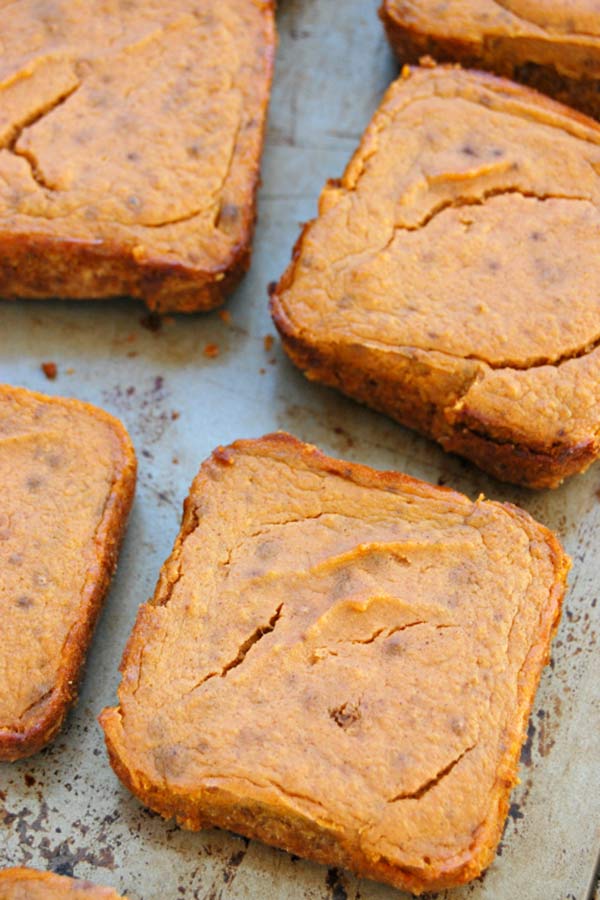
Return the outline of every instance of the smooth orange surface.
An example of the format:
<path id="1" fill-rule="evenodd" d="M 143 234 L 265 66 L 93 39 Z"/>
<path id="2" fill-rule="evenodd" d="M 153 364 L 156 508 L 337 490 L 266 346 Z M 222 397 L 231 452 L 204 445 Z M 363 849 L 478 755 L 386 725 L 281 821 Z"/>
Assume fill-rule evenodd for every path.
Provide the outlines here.
<path id="1" fill-rule="evenodd" d="M 88 881 L 70 878 L 25 868 L 10 868 L 0 872 L 0 900 L 64 900 L 111 900 L 126 900 L 111 889 L 97 886 Z"/>
<path id="2" fill-rule="evenodd" d="M 112 570 L 132 498 L 135 479 L 135 458 L 128 436 L 119 422 L 101 411 L 77 401 L 55 399 L 5 385 L 0 387 L 0 482 L 2 486 L 2 508 L 0 512 L 0 759 L 12 759 L 35 751 L 52 737 L 62 722 L 68 706 L 76 694 L 79 671 Z"/>
<path id="3" fill-rule="evenodd" d="M 182 529 L 150 603 L 142 607 L 124 658 L 118 708 L 104 711 L 102 719 L 113 766 L 121 778 L 147 805 L 191 828 L 218 824 L 331 865 L 340 865 L 415 892 L 469 881 L 491 862 L 502 828 L 532 699 L 559 615 L 568 562 L 553 535 L 516 507 L 468 498 L 403 476 L 333 460 L 287 435 L 280 434 L 221 448 L 203 465 L 187 499 Z"/>

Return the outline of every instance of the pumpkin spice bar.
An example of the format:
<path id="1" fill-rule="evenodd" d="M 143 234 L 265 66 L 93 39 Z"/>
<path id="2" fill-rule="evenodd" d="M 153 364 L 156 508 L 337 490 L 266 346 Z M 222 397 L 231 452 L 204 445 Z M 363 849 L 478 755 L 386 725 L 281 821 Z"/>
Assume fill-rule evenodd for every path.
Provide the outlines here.
<path id="1" fill-rule="evenodd" d="M 500 479 L 537 488 L 557 486 L 567 476 L 585 470 L 600 452 L 600 125 L 528 89 L 489 75 L 447 67 L 406 70 L 385 96 L 341 180 L 328 183 L 321 195 L 318 217 L 303 229 L 290 265 L 272 294 L 272 313 L 288 354 L 309 378 L 324 382 L 436 439 L 447 450 L 461 454 Z"/>
<path id="2" fill-rule="evenodd" d="M 0 387 L 0 481 L 3 487 L 0 528 L 0 760 L 14 760 L 36 752 L 55 736 L 76 696 L 78 680 L 92 633 L 113 571 L 134 492 L 136 463 L 131 441 L 121 423 L 98 408 L 73 400 L 63 400 L 4 385 Z"/>
<path id="3" fill-rule="evenodd" d="M 141 608 L 124 656 L 118 706 L 101 714 L 112 765 L 124 784 L 151 808 L 191 829 L 220 826 L 329 865 L 339 866 L 417 893 L 468 882 L 491 862 L 503 828 L 534 693 L 559 619 L 568 561 L 553 534 L 513 505 L 477 500 L 403 476 L 333 459 L 283 433 L 219 448 L 202 466 L 186 501 L 182 529 L 160 575 L 154 598 Z"/>
<path id="4" fill-rule="evenodd" d="M 0 871 L 0 900 L 126 900 L 109 888 L 97 886 L 86 880 L 72 878 L 26 868 L 11 868 Z"/>
<path id="5" fill-rule="evenodd" d="M 0 62 L 0 296 L 30 298 L 64 297 L 79 299 L 127 295 L 140 298 L 155 310 L 193 311 L 216 306 L 249 265 L 262 142 L 272 72 L 275 40 L 273 3 L 268 0 L 181 0 L 110 4 L 97 0 L 80 3 L 23 1 L 0 9 L 0 30 L 3 50 Z"/>
<path id="6" fill-rule="evenodd" d="M 596 0 L 442 0 L 383 0 L 380 11 L 390 42 L 402 63 L 417 63 L 420 57 L 427 54 L 440 62 L 455 61 L 466 67 L 482 68 L 527 84 L 596 118 L 600 118 L 600 15 Z"/>

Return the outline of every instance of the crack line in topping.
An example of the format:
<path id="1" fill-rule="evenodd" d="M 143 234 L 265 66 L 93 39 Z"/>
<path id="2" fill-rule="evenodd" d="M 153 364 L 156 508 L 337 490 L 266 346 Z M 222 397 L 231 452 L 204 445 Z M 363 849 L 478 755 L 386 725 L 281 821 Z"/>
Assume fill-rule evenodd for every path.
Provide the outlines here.
<path id="1" fill-rule="evenodd" d="M 467 754 L 475 748 L 476 744 L 466 748 L 466 749 L 442 769 L 432 778 L 427 781 L 415 791 L 402 793 L 388 799 L 387 803 L 394 803 L 398 801 L 409 799 L 420 799 L 427 793 L 441 782 Z"/>
<path id="2" fill-rule="evenodd" d="M 592 200 L 588 197 L 574 194 L 546 193 L 538 193 L 517 187 L 495 187 L 483 191 L 479 194 L 471 196 L 460 196 L 443 200 L 438 204 L 416 225 L 410 225 L 394 224 L 394 233 L 391 238 L 382 249 L 387 249 L 393 241 L 396 231 L 415 231 L 425 227 L 441 212 L 448 208 L 460 208 L 468 206 L 475 206 L 484 205 L 486 200 L 498 196 L 517 194 L 526 199 L 533 199 L 543 202 L 550 200 L 578 201 L 593 204 Z"/>
<path id="3" fill-rule="evenodd" d="M 341 640 L 335 642 L 338 643 L 364 644 L 364 645 L 372 643 L 381 635 L 385 632 L 384 637 L 387 638 L 394 634 L 415 626 L 429 624 L 423 620 L 416 620 L 405 624 L 393 627 L 387 630 L 383 627 L 377 630 L 369 637 L 365 639 L 350 639 L 349 641 Z"/>
<path id="4" fill-rule="evenodd" d="M 62 92 L 57 98 L 47 104 L 43 108 L 24 120 L 21 124 L 16 126 L 14 131 L 4 146 L 0 145 L 0 149 L 6 149 L 15 156 L 25 159 L 29 164 L 32 177 L 36 183 L 46 190 L 57 191 L 58 189 L 47 181 L 40 169 L 34 154 L 30 151 L 20 148 L 16 146 L 24 131 L 48 115 L 55 109 L 65 103 L 81 86 L 82 82 L 78 81 L 75 85 Z"/>
<path id="5" fill-rule="evenodd" d="M 240 646 L 237 654 L 235 658 L 224 665 L 220 672 L 210 672 L 195 685 L 190 689 L 189 694 L 201 686 L 207 681 L 217 676 L 224 678 L 230 670 L 239 666 L 243 663 L 248 653 L 261 639 L 274 630 L 282 615 L 283 602 L 276 609 L 274 613 L 268 621 L 266 625 L 259 625 L 254 631 Z"/>
<path id="6" fill-rule="evenodd" d="M 589 198 L 578 195 L 554 194 L 538 194 L 515 187 L 491 188 L 474 197 L 462 196 L 441 201 L 416 225 L 394 224 L 391 236 L 381 247 L 375 250 L 366 249 L 334 261 L 333 265 L 338 265 L 354 256 L 377 255 L 388 251 L 399 232 L 413 232 L 425 227 L 438 215 L 448 209 L 458 209 L 470 206 L 484 206 L 486 200 L 499 196 L 515 194 L 527 199 L 533 199 L 543 203 L 549 200 L 557 200 L 581 202 L 593 204 Z M 536 357 L 525 362 L 507 359 L 491 362 L 474 354 L 459 355 L 436 347 L 411 345 L 405 346 L 383 340 L 363 339 L 365 346 L 376 348 L 380 346 L 386 350 L 417 351 L 440 354 L 451 359 L 464 360 L 478 362 L 492 370 L 500 370 L 513 369 L 517 371 L 525 371 L 546 366 L 558 367 L 571 360 L 587 356 L 600 346 L 600 333 L 582 346 L 566 352 L 554 358 Z M 302 335 L 307 330 L 299 323 L 282 295 L 281 301 L 287 316 Z M 480 376 L 476 373 L 474 381 Z"/>
<path id="7" fill-rule="evenodd" d="M 18 716 L 19 720 L 23 720 L 27 715 L 30 712 L 35 708 L 40 706 L 46 702 L 56 690 L 56 685 L 47 690 L 27 706 L 23 710 Z M 0 730 L 4 730 L 5 726 L 0 725 Z"/>

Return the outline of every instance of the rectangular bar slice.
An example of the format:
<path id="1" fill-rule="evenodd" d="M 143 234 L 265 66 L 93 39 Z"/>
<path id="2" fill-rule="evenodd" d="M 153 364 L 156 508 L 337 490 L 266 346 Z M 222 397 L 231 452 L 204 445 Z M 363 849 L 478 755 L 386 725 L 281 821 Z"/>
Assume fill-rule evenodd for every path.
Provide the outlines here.
<path id="1" fill-rule="evenodd" d="M 556 486 L 567 476 L 585 470 L 600 452 L 600 125 L 526 88 L 485 74 L 448 67 L 408 70 L 387 92 L 341 180 L 328 183 L 321 195 L 318 217 L 303 229 L 290 265 L 273 292 L 272 313 L 288 354 L 309 378 L 322 381 L 436 439 L 447 450 L 459 453 L 500 479 L 538 488 Z"/>
<path id="2" fill-rule="evenodd" d="M 0 760 L 13 760 L 36 752 L 55 736 L 76 696 L 79 676 L 96 621 L 115 565 L 135 487 L 136 462 L 133 447 L 121 423 L 101 410 L 79 401 L 48 397 L 22 389 L 0 385 L 0 482 L 2 486 L 0 517 Z"/>
<path id="3" fill-rule="evenodd" d="M 431 55 L 439 62 L 454 61 L 468 67 L 483 68 L 525 83 L 596 118 L 600 118 L 600 12 L 596 0 L 443 0 L 383 0 L 380 12 L 391 44 L 402 63 L 416 63 L 422 55 Z"/>
<path id="4" fill-rule="evenodd" d="M 119 705 L 101 714 L 112 765 L 124 784 L 152 809 L 192 829 L 218 825 L 330 865 L 339 866 L 417 893 L 470 881 L 491 862 L 503 828 L 532 701 L 560 615 L 568 562 L 554 535 L 517 507 L 468 497 L 403 476 L 333 459 L 281 432 L 218 449 L 201 468 L 186 501 L 181 531 L 161 572 L 153 600 L 141 608 L 123 659 Z"/>
<path id="5" fill-rule="evenodd" d="M 11 868 L 0 871 L 0 900 L 128 900 L 109 888 L 97 886 L 86 880 L 72 878 L 26 868 Z"/>
<path id="6" fill-rule="evenodd" d="M 262 144 L 274 57 L 275 35 L 273 0 L 183 0 L 111 3 L 95 0 L 75 4 L 62 0 L 45 6 L 34 0 L 24 0 L 1 8 L 2 56 L 0 60 L 0 297 L 43 298 L 57 296 L 79 299 L 127 295 L 142 298 L 151 309 L 191 311 L 215 307 L 249 265 Z"/>

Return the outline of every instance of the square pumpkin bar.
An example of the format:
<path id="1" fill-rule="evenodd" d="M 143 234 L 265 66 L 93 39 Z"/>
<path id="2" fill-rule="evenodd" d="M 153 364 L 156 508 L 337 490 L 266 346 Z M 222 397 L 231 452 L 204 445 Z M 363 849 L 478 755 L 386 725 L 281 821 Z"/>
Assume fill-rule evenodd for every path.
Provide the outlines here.
<path id="1" fill-rule="evenodd" d="M 332 459 L 284 433 L 219 448 L 202 466 L 187 498 L 181 531 L 162 570 L 153 599 L 141 608 L 124 656 L 118 706 L 101 715 L 112 766 L 127 787 L 154 810 L 188 828 L 223 827 L 326 864 L 337 865 L 416 893 L 463 883 L 475 878 L 492 860 L 501 835 L 535 690 L 560 616 L 568 561 L 553 535 L 516 506 L 478 500 L 404 476 Z"/>
<path id="2" fill-rule="evenodd" d="M 273 3 L 268 0 L 176 0 L 108 4 L 99 0 L 76 4 L 63 0 L 49 4 L 25 0 L 0 9 L 3 52 L 0 61 L 0 297 L 97 299 L 128 294 L 143 299 L 151 309 L 182 311 L 204 310 L 217 305 L 249 265 L 262 144 L 274 57 L 275 35 Z"/>
<path id="3" fill-rule="evenodd" d="M 136 460 L 130 438 L 121 423 L 100 409 L 76 400 L 54 398 L 6 385 L 0 385 L 0 481 L 2 488 L 0 523 L 0 760 L 15 760 L 38 751 L 55 736 L 77 694 L 78 682 L 93 631 L 115 566 L 135 488 Z"/>
<path id="4" fill-rule="evenodd" d="M 390 87 L 341 179 L 329 183 L 321 194 L 318 217 L 303 228 L 290 265 L 272 294 L 272 314 L 289 356 L 309 378 L 326 383 L 437 440 L 444 449 L 461 454 L 498 478 L 536 488 L 555 487 L 567 476 L 584 471 L 600 454 L 600 125 L 524 87 L 485 74 L 449 67 L 408 69 Z"/>
<path id="5" fill-rule="evenodd" d="M 0 870 L 0 900 L 128 900 L 109 888 L 97 886 L 86 880 L 65 877 L 49 872 L 43 872 L 27 868 L 18 867 Z"/>

